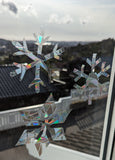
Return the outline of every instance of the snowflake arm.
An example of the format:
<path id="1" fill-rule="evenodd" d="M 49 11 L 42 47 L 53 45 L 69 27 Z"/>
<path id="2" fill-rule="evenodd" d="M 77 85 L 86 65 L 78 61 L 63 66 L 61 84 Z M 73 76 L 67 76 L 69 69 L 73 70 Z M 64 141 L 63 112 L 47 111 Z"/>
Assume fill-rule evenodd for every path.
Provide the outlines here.
<path id="1" fill-rule="evenodd" d="M 88 57 L 86 61 L 91 67 L 91 72 L 95 72 L 95 66 L 99 64 L 101 62 L 101 58 L 99 58 L 96 62 L 96 58 L 97 54 L 95 53 L 93 53 L 92 60 L 92 62 Z"/>
<path id="2" fill-rule="evenodd" d="M 33 34 L 36 40 L 35 44 L 38 45 L 37 54 L 42 54 L 42 47 L 45 42 L 48 41 L 49 37 L 48 35 L 45 39 L 44 37 L 44 33 L 41 33 L 40 36 L 39 36 L 34 33 L 35 34 Z"/>
<path id="3" fill-rule="evenodd" d="M 54 47 L 53 52 L 50 53 L 44 56 L 45 57 L 45 61 L 49 60 L 53 58 L 57 59 L 58 61 L 60 59 L 60 55 L 64 52 L 64 48 L 56 49 L 58 48 L 58 44 L 57 43 Z"/>
<path id="4" fill-rule="evenodd" d="M 12 42 L 12 43 L 16 48 L 20 50 L 20 51 L 14 53 L 14 55 L 25 55 L 29 57 L 31 59 L 35 61 L 35 60 L 39 60 L 38 59 L 33 53 L 28 50 L 27 45 L 25 40 L 23 40 L 23 47 L 19 42 L 13 41 Z"/>
<path id="5" fill-rule="evenodd" d="M 87 77 L 89 76 L 84 73 L 84 69 L 85 65 L 82 65 L 81 67 L 81 71 L 77 70 L 79 69 L 74 69 L 74 71 L 73 72 L 78 75 L 78 76 L 74 79 L 76 83 L 81 77 L 85 78 L 89 78 Z"/>
<path id="6" fill-rule="evenodd" d="M 24 47 L 18 42 L 16 41 L 12 41 L 12 43 L 15 47 L 21 51 L 24 51 Z"/>
<path id="7" fill-rule="evenodd" d="M 103 62 L 101 68 L 101 70 L 97 75 L 98 78 L 102 75 L 106 77 L 109 77 L 109 74 L 105 72 L 110 69 L 110 65 L 109 65 L 105 67 L 106 62 Z"/>
<path id="8" fill-rule="evenodd" d="M 45 86 L 44 82 L 41 80 L 40 75 L 40 63 L 36 64 L 35 77 L 35 79 L 33 80 L 29 86 L 29 88 L 34 85 L 35 85 L 36 94 L 37 93 L 39 93 L 40 89 L 40 84 L 44 86 Z"/>
<path id="9" fill-rule="evenodd" d="M 18 66 L 18 69 L 14 70 L 16 71 L 10 72 L 10 76 L 13 77 L 19 74 L 20 74 L 20 82 L 22 80 L 25 74 L 27 69 L 26 68 L 23 64 L 13 63 L 17 68 Z"/>

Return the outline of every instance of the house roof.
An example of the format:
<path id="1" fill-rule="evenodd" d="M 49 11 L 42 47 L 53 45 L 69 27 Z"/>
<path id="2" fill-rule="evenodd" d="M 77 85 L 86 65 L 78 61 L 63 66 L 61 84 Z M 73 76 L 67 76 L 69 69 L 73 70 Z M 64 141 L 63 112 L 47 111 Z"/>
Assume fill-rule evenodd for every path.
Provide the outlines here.
<path id="1" fill-rule="evenodd" d="M 19 80 L 20 76 L 21 75 L 14 76 L 16 77 L 11 77 L 10 74 L 10 72 L 14 71 L 16 68 L 15 66 L 11 65 L 3 65 L 5 66 L 0 66 L 0 100 L 1 98 L 5 98 L 16 97 L 23 96 L 27 95 L 25 96 L 36 94 L 35 91 L 35 86 L 33 86 L 30 88 L 28 88 L 29 84 L 34 80 L 35 72 L 35 68 L 33 68 L 27 71 L 22 81 Z M 41 79 L 45 82 L 46 87 L 42 86 L 40 86 L 40 93 L 48 92 L 51 91 L 55 91 L 54 86 L 52 86 L 49 82 L 47 74 L 45 71 L 41 71 L 40 74 Z"/>

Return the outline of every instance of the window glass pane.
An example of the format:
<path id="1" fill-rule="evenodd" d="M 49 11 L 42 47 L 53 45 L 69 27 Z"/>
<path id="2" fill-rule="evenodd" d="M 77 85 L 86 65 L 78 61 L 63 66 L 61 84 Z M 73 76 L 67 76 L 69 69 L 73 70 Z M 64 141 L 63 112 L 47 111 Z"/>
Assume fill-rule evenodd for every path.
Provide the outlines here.
<path id="1" fill-rule="evenodd" d="M 92 71 L 88 68 L 89 66 L 85 63 L 86 67 L 84 72 L 89 76 L 84 80 L 81 75 L 80 81 L 79 79 L 76 84 L 80 85 L 79 86 L 77 86 L 77 90 L 72 89 L 71 92 L 72 96 L 74 97 L 71 106 L 72 110 L 67 119 L 63 125 L 65 129 L 65 134 L 68 140 L 64 141 L 56 142 L 54 143 L 75 150 L 93 155 L 98 156 L 99 156 L 100 152 L 100 148 L 102 136 L 103 127 L 105 114 L 109 85 L 110 77 L 104 77 L 103 75 L 99 77 L 98 86 L 96 86 L 96 82 L 92 83 L 94 82 L 90 79 L 93 76 L 88 73 Z M 107 52 L 105 54 L 100 53 L 99 52 L 97 60 L 100 56 L 102 60 L 101 65 L 97 65 L 97 75 L 99 75 L 99 73 L 103 64 L 103 62 L 107 61 L 107 66 L 110 64 L 112 67 L 112 63 L 113 52 L 111 52 L 111 55 L 108 55 Z M 75 61 L 77 61 L 77 60 L 73 60 L 69 66 L 70 71 L 69 74 L 71 74 L 73 68 L 78 68 L 76 69 L 80 70 L 84 60 L 86 60 L 86 58 L 89 54 L 90 53 L 85 54 L 87 55 L 85 58 L 81 50 L 81 55 L 79 54 L 80 59 L 79 61 L 78 62 L 74 64 Z M 80 48 L 88 46 L 93 46 L 92 51 L 95 50 L 95 44 L 98 45 L 102 44 L 104 42 L 97 42 L 95 43 L 91 43 L 86 45 L 80 46 Z M 82 86 L 85 85 L 85 89 L 79 89 L 79 87 L 80 86 Z M 111 69 L 109 69 L 108 74 L 112 73 L 111 72 Z M 96 49 L 96 53 L 98 53 L 98 49 Z M 85 49 L 85 52 L 87 52 L 87 49 Z M 78 46 L 74 48 L 77 49 Z M 80 64 L 81 59 L 82 62 Z M 95 71 L 96 73 L 96 68 Z"/>
<path id="2" fill-rule="evenodd" d="M 114 29 L 115 23 L 113 20 L 115 17 L 114 11 L 115 3 L 111 0 L 109 2 L 105 1 L 88 0 L 84 1 L 72 0 L 62 0 L 55 1 L 51 0 L 35 1 L 22 1 L 18 0 L 14 1 L 1 1 L 0 19 L 2 23 L 0 23 L 0 140 L 0 151 L 19 146 L 11 150 L 20 153 L 18 149 L 20 149 L 26 155 L 26 151 L 25 147 L 21 145 L 30 143 L 33 139 L 40 142 L 31 147 L 33 152 L 35 148 L 38 152 L 38 158 L 45 149 L 47 152 L 47 147 L 44 149 L 41 142 L 43 142 L 47 145 L 52 144 L 83 153 L 99 157 L 107 99 L 110 82 L 110 78 L 115 44 Z M 1 157 L 6 155 L 6 151 L 0 153 Z M 37 105 L 40 104 L 39 107 L 32 105 Z M 27 106 L 31 106 L 29 110 Z"/>

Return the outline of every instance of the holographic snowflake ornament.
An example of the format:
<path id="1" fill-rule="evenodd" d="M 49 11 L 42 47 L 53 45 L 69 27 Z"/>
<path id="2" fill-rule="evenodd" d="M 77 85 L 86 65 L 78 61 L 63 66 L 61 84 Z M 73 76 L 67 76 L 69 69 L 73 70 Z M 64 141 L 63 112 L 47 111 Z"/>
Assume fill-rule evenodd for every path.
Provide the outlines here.
<path id="1" fill-rule="evenodd" d="M 54 51 L 46 55 L 44 55 L 42 54 L 42 50 L 43 44 L 50 38 L 48 37 L 44 38 L 44 34 L 42 32 L 38 37 L 35 33 L 34 36 L 36 39 L 36 40 L 35 44 L 38 45 L 37 54 L 37 56 L 32 53 L 32 52 L 28 50 L 27 44 L 24 38 L 23 42 L 23 46 L 21 43 L 14 41 L 12 43 L 19 51 L 13 54 L 17 56 L 20 55 L 25 55 L 29 57 L 33 62 L 29 64 L 23 64 L 13 63 L 17 68 L 17 69 L 9 74 L 13 77 L 19 74 L 20 74 L 20 80 L 22 80 L 23 79 L 26 72 L 28 70 L 31 68 L 35 67 L 35 78 L 29 86 L 30 88 L 33 85 L 35 85 L 35 89 L 36 93 L 39 93 L 40 91 L 40 85 L 44 85 L 45 87 L 45 83 L 41 80 L 40 75 L 40 69 L 41 67 L 46 71 L 48 72 L 48 68 L 46 64 L 45 65 L 45 61 L 49 60 L 53 58 L 58 59 L 60 59 L 60 55 L 64 52 L 64 48 L 58 49 L 58 44 L 55 45 L 53 50 Z"/>
<path id="2" fill-rule="evenodd" d="M 31 131 L 29 131 L 25 130 L 19 140 L 16 145 L 19 145 L 29 143 L 33 140 L 33 141 L 35 144 L 40 143 L 45 143 L 47 147 L 49 143 L 49 138 L 47 134 L 47 130 L 50 134 L 50 136 L 53 141 L 67 140 L 66 139 L 64 133 L 64 131 L 62 127 L 56 127 L 56 124 L 64 123 L 71 110 L 70 109 L 69 105 L 67 105 L 61 106 L 63 105 L 57 106 L 55 103 L 52 98 L 52 94 L 51 94 L 45 104 L 41 107 L 37 108 L 37 110 L 30 110 L 20 111 L 21 115 L 23 118 L 24 122 L 26 126 L 38 126 L 38 128 Z M 55 125 L 55 127 L 52 127 L 52 125 Z M 28 132 L 30 133 L 27 133 Z"/>
<path id="3" fill-rule="evenodd" d="M 103 62 L 101 66 L 101 71 L 99 73 L 95 72 L 95 67 L 101 62 L 101 58 L 100 57 L 97 61 L 96 58 L 97 54 L 95 52 L 92 57 L 92 61 L 87 58 L 86 62 L 91 66 L 91 73 L 88 74 L 90 75 L 85 74 L 84 71 L 84 67 L 86 66 L 82 65 L 81 67 L 81 71 L 77 70 L 79 69 L 74 69 L 74 71 L 73 72 L 78 76 L 74 79 L 76 83 L 77 82 L 82 77 L 86 79 L 86 83 L 82 86 L 80 86 L 76 84 L 73 86 L 79 90 L 79 92 L 83 92 L 82 93 L 87 91 L 88 89 L 88 104 L 91 104 L 92 102 L 92 94 L 95 88 L 98 88 L 99 89 L 98 96 L 100 95 L 103 89 L 104 85 L 105 84 L 101 84 L 99 81 L 100 76 L 102 75 L 106 77 L 109 77 L 109 74 L 105 72 L 110 69 L 110 65 L 109 65 L 105 67 L 106 62 Z"/>

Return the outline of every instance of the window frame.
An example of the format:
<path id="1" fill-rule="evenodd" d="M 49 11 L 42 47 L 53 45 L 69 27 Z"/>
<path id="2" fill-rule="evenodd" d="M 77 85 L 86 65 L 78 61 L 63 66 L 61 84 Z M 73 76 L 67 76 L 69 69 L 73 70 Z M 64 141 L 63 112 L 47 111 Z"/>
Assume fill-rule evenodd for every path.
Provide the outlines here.
<path id="1" fill-rule="evenodd" d="M 115 112 L 115 47 L 114 49 L 113 60 L 112 67 L 110 83 L 109 89 L 107 102 L 105 115 L 103 131 L 101 146 L 100 155 L 100 160 L 112 160 L 112 151 L 114 138 L 115 124 L 115 116 L 114 118 Z"/>

